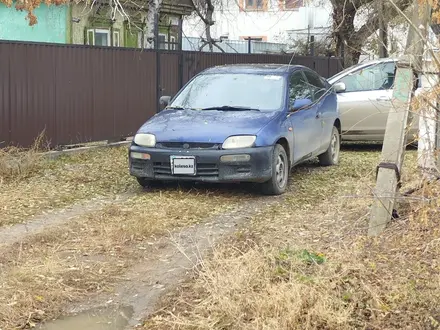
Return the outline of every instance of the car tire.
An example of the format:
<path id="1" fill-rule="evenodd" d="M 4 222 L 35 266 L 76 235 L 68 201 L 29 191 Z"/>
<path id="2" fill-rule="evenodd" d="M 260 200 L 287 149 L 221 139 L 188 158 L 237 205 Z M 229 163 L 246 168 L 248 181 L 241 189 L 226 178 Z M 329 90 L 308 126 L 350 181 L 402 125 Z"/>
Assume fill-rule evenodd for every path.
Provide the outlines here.
<path id="1" fill-rule="evenodd" d="M 326 152 L 318 156 L 319 160 L 321 166 L 328 166 L 337 165 L 339 162 L 339 156 L 340 152 L 341 140 L 340 134 L 338 128 L 334 125 L 332 131 L 331 135 L 330 144 Z"/>
<path id="2" fill-rule="evenodd" d="M 281 195 L 286 191 L 288 182 L 290 169 L 288 156 L 284 147 L 277 143 L 274 148 L 272 159 L 272 175 L 271 179 L 261 185 L 263 194 L 268 195 Z"/>

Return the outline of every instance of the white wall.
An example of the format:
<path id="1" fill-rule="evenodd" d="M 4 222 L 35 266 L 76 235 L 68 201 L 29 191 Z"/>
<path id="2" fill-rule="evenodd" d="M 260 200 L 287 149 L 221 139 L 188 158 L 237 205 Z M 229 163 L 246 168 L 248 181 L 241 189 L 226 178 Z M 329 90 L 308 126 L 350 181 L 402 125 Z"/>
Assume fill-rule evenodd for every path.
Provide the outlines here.
<path id="1" fill-rule="evenodd" d="M 331 25 L 331 8 L 330 1 L 325 1 L 326 4 L 318 3 L 310 4 L 310 7 L 302 7 L 297 10 L 284 11 L 279 8 L 279 0 L 269 0 L 267 11 L 252 12 L 239 10 L 239 0 L 222 0 L 222 5 L 216 7 L 214 14 L 216 23 L 211 29 L 214 38 L 218 38 L 222 35 L 228 35 L 229 39 L 236 40 L 244 36 L 265 36 L 268 42 L 279 42 L 284 43 L 288 41 L 289 37 L 287 31 L 297 31 L 302 32 L 307 31 L 308 23 L 316 27 L 323 27 Z M 183 26 L 184 35 L 188 37 L 201 37 L 204 33 L 204 25 L 198 17 L 192 16 L 185 20 Z"/>

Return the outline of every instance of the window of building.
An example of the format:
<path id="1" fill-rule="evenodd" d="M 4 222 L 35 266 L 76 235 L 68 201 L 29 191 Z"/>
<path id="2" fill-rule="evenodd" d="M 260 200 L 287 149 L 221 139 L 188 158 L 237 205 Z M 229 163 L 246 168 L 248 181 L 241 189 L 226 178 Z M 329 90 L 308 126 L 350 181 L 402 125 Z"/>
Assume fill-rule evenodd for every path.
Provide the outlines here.
<path id="1" fill-rule="evenodd" d="M 244 0 L 245 8 L 245 9 L 256 10 L 263 10 L 264 8 L 264 0 Z"/>
<path id="2" fill-rule="evenodd" d="M 284 0 L 284 9 L 287 10 L 296 10 L 303 6 L 303 0 Z"/>
<path id="3" fill-rule="evenodd" d="M 105 29 L 101 28 L 99 29 L 88 29 L 87 32 L 86 43 L 87 45 L 100 46 L 109 46 L 111 45 L 115 47 L 120 47 L 120 34 L 119 30 L 117 30 L 113 31 L 113 40 L 111 41 L 110 35 L 111 37 L 110 29 Z"/>
<path id="4" fill-rule="evenodd" d="M 173 36 L 171 36 L 170 39 L 170 49 L 172 50 L 176 50 L 177 48 L 176 38 Z"/>
<path id="5" fill-rule="evenodd" d="M 107 29 L 88 29 L 87 32 L 87 43 L 88 45 L 101 46 L 109 46 L 110 44 L 110 31 Z"/>
<path id="6" fill-rule="evenodd" d="M 168 39 L 166 34 L 159 34 L 159 49 L 168 49 Z"/>

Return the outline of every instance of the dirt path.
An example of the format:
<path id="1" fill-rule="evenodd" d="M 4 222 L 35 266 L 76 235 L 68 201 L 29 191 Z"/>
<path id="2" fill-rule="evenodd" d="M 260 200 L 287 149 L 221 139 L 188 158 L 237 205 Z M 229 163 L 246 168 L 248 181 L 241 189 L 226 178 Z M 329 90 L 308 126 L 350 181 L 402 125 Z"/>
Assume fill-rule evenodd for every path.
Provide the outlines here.
<path id="1" fill-rule="evenodd" d="M 133 191 L 111 197 L 95 198 L 87 202 L 81 202 L 68 207 L 50 212 L 33 218 L 26 222 L 13 225 L 9 227 L 0 228 L 0 244 L 8 245 L 17 242 L 19 242 L 32 235 L 36 235 L 44 232 L 56 227 L 59 227 L 65 224 L 70 220 L 77 217 L 83 216 L 89 213 L 103 209 L 106 205 L 122 203 L 135 195 L 135 191 Z"/>
<path id="2" fill-rule="evenodd" d="M 170 233 L 169 237 L 163 237 L 156 242 L 146 254 L 144 260 L 125 274 L 115 289 L 113 294 L 101 295 L 88 302 L 71 307 L 66 314 L 79 313 L 76 317 L 78 321 L 84 318 L 84 314 L 89 314 L 99 310 L 104 314 L 103 319 L 114 324 L 104 329 L 124 329 L 119 319 L 121 311 L 131 311 L 123 313 L 130 327 L 136 326 L 153 311 L 160 297 L 166 292 L 174 288 L 185 279 L 186 275 L 209 250 L 215 243 L 236 231 L 237 227 L 243 224 L 258 212 L 282 200 L 282 197 L 262 197 L 245 203 L 232 211 L 212 217 L 200 224 Z M 69 318 L 54 322 L 59 329 L 69 329 L 69 324 L 76 325 L 75 318 Z M 49 323 L 45 329 L 52 329 Z"/>

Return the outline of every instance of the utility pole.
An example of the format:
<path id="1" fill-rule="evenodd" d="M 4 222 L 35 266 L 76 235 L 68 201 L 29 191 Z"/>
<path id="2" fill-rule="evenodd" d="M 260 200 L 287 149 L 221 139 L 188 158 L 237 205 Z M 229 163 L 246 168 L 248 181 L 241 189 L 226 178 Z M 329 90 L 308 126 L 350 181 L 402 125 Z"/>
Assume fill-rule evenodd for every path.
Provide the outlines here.
<path id="1" fill-rule="evenodd" d="M 406 144 L 406 132 L 410 117 L 410 107 L 411 99 L 416 88 L 416 84 L 414 84 L 415 72 L 421 70 L 422 57 L 424 46 L 424 41 L 421 35 L 415 30 L 423 27 L 426 32 L 430 12 L 429 8 L 424 8 L 420 15 L 418 0 L 414 0 L 414 7 L 404 55 L 398 60 L 392 98 L 392 105 L 388 117 L 382 150 L 381 161 L 377 167 L 377 179 L 376 186 L 374 190 L 374 201 L 371 209 L 368 234 L 370 236 L 377 236 L 385 229 L 387 224 L 391 219 L 393 215 L 396 194 L 400 186 L 400 178 Z M 389 0 L 394 6 L 395 4 L 393 0 Z M 422 6 L 429 7 L 426 3 Z"/>

